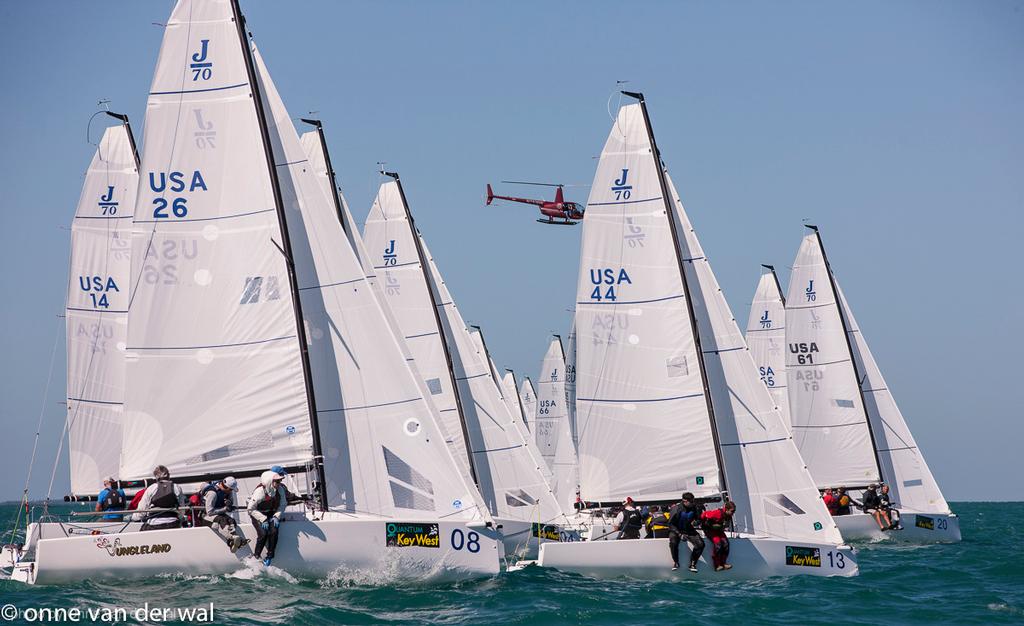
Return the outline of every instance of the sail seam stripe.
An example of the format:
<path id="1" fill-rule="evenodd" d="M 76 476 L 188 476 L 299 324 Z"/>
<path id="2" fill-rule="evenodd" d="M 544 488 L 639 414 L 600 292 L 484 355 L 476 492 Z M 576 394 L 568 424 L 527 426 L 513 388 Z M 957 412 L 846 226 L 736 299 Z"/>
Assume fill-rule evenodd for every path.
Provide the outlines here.
<path id="1" fill-rule="evenodd" d="M 237 88 L 244 86 L 248 86 L 248 82 L 244 82 L 238 84 L 214 88 L 210 88 L 194 90 L 181 90 L 157 92 L 150 92 L 149 95 L 177 95 L 189 93 L 197 93 L 217 91 Z"/>
<path id="2" fill-rule="evenodd" d="M 645 202 L 658 201 L 664 199 L 661 197 L 652 198 L 636 200 L 617 201 L 611 202 L 590 203 L 586 206 L 602 206 L 619 205 L 641 203 Z"/>
<path id="3" fill-rule="evenodd" d="M 883 388 L 868 389 L 862 390 L 865 392 L 877 392 L 886 391 L 889 389 L 886 387 L 881 387 Z"/>
<path id="4" fill-rule="evenodd" d="M 474 454 L 481 454 L 489 452 L 501 451 L 522 448 L 524 444 L 518 444 L 516 445 L 499 448 L 488 449 L 476 450 L 473 451 Z"/>
<path id="5" fill-rule="evenodd" d="M 918 449 L 917 446 L 904 446 L 906 447 L 895 448 L 879 449 L 879 452 L 887 452 L 907 450 L 914 450 Z"/>
<path id="6" fill-rule="evenodd" d="M 404 267 L 418 264 L 418 261 L 409 262 L 395 265 L 379 266 L 373 266 L 373 269 L 384 269 L 384 270 L 401 267 Z"/>
<path id="7" fill-rule="evenodd" d="M 202 345 L 194 346 L 147 347 L 128 347 L 127 350 L 187 350 L 211 348 L 238 347 L 268 343 L 296 338 L 296 335 L 292 335 L 262 340 L 229 344 Z"/>
<path id="8" fill-rule="evenodd" d="M 818 367 L 842 363 L 847 362 L 851 362 L 851 359 L 842 359 L 830 362 L 809 364 L 805 365 L 796 364 L 792 364 L 786 363 L 786 369 L 794 369 L 814 367 Z"/>
<path id="9" fill-rule="evenodd" d="M 826 303 L 822 303 L 811 305 L 795 305 L 789 306 L 787 303 L 787 308 L 794 309 L 809 309 L 834 306 L 836 302 L 828 302 Z"/>
<path id="10" fill-rule="evenodd" d="M 272 208 L 262 210 L 237 214 L 204 218 L 186 219 L 178 219 L 138 220 L 134 223 L 183 223 L 190 222 L 213 221 L 225 219 L 229 219 L 254 215 L 276 211 Z"/>
<path id="11" fill-rule="evenodd" d="M 772 331 L 785 330 L 785 326 L 779 327 L 759 329 L 748 329 L 747 331 L 748 333 L 753 332 L 768 332 Z"/>
<path id="12" fill-rule="evenodd" d="M 807 429 L 812 429 L 831 428 L 838 427 L 855 426 L 859 426 L 864 425 L 864 421 L 857 421 L 857 422 L 841 424 L 823 425 L 793 425 L 792 428 Z"/>
<path id="13" fill-rule="evenodd" d="M 419 338 L 429 336 L 437 335 L 440 334 L 436 331 L 430 331 L 432 332 L 423 333 L 415 335 L 407 336 L 406 335 L 405 339 Z"/>
<path id="14" fill-rule="evenodd" d="M 742 350 L 746 349 L 746 346 L 740 346 L 738 347 L 729 348 L 718 350 L 711 350 L 701 351 L 705 354 L 717 354 L 727 352 Z"/>
<path id="15" fill-rule="evenodd" d="M 135 215 L 114 215 L 112 216 L 75 216 L 74 220 L 85 219 L 96 219 L 101 220 L 122 219 L 133 218 Z"/>
<path id="16" fill-rule="evenodd" d="M 321 289 L 355 283 L 363 280 L 363 277 L 353 279 L 334 283 L 304 287 L 300 287 L 298 291 Z"/>
<path id="17" fill-rule="evenodd" d="M 285 167 L 297 164 L 304 163 L 308 162 L 308 159 L 303 159 L 299 160 L 277 164 L 274 165 L 277 167 Z"/>
<path id="18" fill-rule="evenodd" d="M 334 409 L 328 409 L 318 410 L 317 413 L 339 412 L 369 409 L 408 403 L 417 401 L 421 398 L 418 397 L 405 400 L 369 405 L 350 407 L 345 407 Z"/>
<path id="19" fill-rule="evenodd" d="M 760 444 L 770 443 L 782 441 L 786 441 L 789 437 L 780 437 L 776 438 L 767 440 L 750 441 L 748 442 L 744 441 L 733 443 L 721 443 L 722 447 L 729 446 L 742 446 Z"/>
<path id="20" fill-rule="evenodd" d="M 489 372 L 485 372 L 477 375 L 466 377 L 456 377 L 456 380 L 464 381 L 482 377 L 490 375 L 489 374 Z"/>
<path id="21" fill-rule="evenodd" d="M 68 397 L 67 400 L 94 404 L 115 405 L 123 405 L 123 402 L 111 401 L 96 400 L 81 398 Z"/>
<path id="22" fill-rule="evenodd" d="M 596 302 L 590 302 L 584 301 L 575 303 L 578 305 L 586 305 L 590 304 L 595 305 L 611 305 L 622 304 L 620 305 L 651 303 L 676 299 L 685 297 L 685 294 L 676 294 L 678 295 L 669 296 L 661 298 L 645 300 L 631 301 Z"/>
<path id="23" fill-rule="evenodd" d="M 129 312 L 126 310 L 117 310 L 95 309 L 72 307 L 66 307 L 66 311 L 92 312 L 97 313 L 117 313 L 122 314 Z"/>
<path id="24" fill-rule="evenodd" d="M 607 399 L 585 398 L 577 398 L 577 401 L 591 402 L 618 403 L 644 403 L 670 401 L 675 400 L 702 397 L 704 393 L 698 393 L 681 396 L 664 398 L 648 399 Z"/>

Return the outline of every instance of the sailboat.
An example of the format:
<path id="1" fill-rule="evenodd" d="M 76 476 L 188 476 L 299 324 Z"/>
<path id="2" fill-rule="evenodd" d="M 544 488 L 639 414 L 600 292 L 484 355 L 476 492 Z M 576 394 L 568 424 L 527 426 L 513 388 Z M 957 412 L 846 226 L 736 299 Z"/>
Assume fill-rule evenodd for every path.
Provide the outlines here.
<path id="1" fill-rule="evenodd" d="M 536 392 L 532 380 L 527 375 L 520 386 L 519 394 L 523 408 L 524 418 L 524 424 L 531 433 L 533 428 L 532 424 L 535 419 L 537 408 L 537 403 Z"/>
<path id="2" fill-rule="evenodd" d="M 751 307 L 745 337 L 759 374 L 761 380 L 769 390 L 787 428 L 791 426 L 785 362 L 785 344 L 786 340 L 785 321 L 785 302 L 775 269 L 770 265 L 762 265 L 768 272 L 763 272 L 759 281 Z"/>
<path id="3" fill-rule="evenodd" d="M 178 0 L 168 23 L 148 102 L 141 167 L 143 181 L 134 203 L 120 466 L 121 484 L 145 484 L 154 464 L 167 465 L 176 483 L 195 485 L 230 474 L 249 481 L 274 464 L 287 467 L 306 503 L 286 511 L 274 565 L 299 576 L 326 576 L 337 571 L 386 571 L 398 577 L 453 579 L 497 573 L 503 548 L 444 442 L 441 429 L 339 224 L 335 209 L 311 171 L 292 123 L 257 51 L 249 44 L 237 0 Z M 131 524 L 97 534 L 76 535 L 59 522 L 33 523 L 13 574 L 16 579 L 38 584 L 171 573 L 219 574 L 247 567 L 248 548 L 233 554 L 209 527 L 192 527 L 140 532 Z M 245 536 L 256 535 L 247 520 L 238 520 Z"/>
<path id="4" fill-rule="evenodd" d="M 729 499 L 739 505 L 730 541 L 732 570 L 714 573 L 705 560 L 696 576 L 747 578 L 777 575 L 856 575 L 858 568 L 852 548 L 843 544 L 839 530 L 830 518 L 767 391 L 757 377 L 753 362 L 660 159 L 642 94 L 622 92 L 639 101 L 621 107 L 600 157 L 586 212 L 576 308 L 576 410 L 581 498 L 587 514 L 632 498 L 641 504 L 670 504 L 686 490 L 710 503 Z M 693 573 L 673 572 L 666 538 L 543 544 L 538 565 L 596 576 L 632 575 L 645 578 L 688 577 Z"/>
<path id="5" fill-rule="evenodd" d="M 400 178 L 396 173 L 385 173 L 393 179 L 382 184 L 364 225 L 363 238 L 374 257 L 375 269 L 416 364 L 443 419 L 453 455 L 465 459 L 465 474 L 478 486 L 490 513 L 500 527 L 507 554 L 528 557 L 536 553 L 539 542 L 559 539 L 559 533 L 544 530 L 550 526 L 560 530 L 569 522 L 555 499 L 542 468 L 544 464 L 523 423 L 508 408 L 499 391 L 494 367 L 481 341 L 470 333 L 423 239 L 416 229 Z"/>
<path id="6" fill-rule="evenodd" d="M 566 510 L 573 510 L 578 492 L 578 472 L 577 453 L 571 430 L 566 385 L 567 368 L 561 337 L 554 334 L 542 362 L 542 368 L 538 378 L 538 404 L 536 426 L 537 443 L 550 466 L 553 475 L 552 488 L 562 507 Z"/>
<path id="7" fill-rule="evenodd" d="M 811 232 L 804 237 L 794 264 L 785 306 L 786 372 L 792 427 L 796 442 L 819 489 L 844 488 L 854 497 L 872 483 L 884 482 L 891 488 L 890 496 L 902 515 L 902 530 L 882 531 L 872 515 L 860 512 L 834 517 L 846 539 L 890 539 L 906 541 L 955 542 L 961 539 L 958 517 L 950 509 L 890 392 L 844 297 L 827 258 L 818 228 L 809 225 Z"/>

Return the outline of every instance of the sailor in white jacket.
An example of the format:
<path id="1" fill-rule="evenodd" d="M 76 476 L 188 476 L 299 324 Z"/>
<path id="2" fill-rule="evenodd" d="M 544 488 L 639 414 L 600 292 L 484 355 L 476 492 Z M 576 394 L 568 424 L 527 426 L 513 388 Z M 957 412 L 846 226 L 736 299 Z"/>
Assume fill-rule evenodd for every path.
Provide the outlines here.
<path id="1" fill-rule="evenodd" d="M 283 477 L 272 471 L 266 471 L 261 476 L 261 484 L 257 486 L 250 496 L 247 505 L 247 509 L 258 536 L 254 552 L 255 557 L 260 558 L 264 547 L 267 549 L 267 554 L 263 561 L 264 565 L 269 565 L 274 557 L 278 538 L 278 528 L 283 518 L 283 514 L 287 505 L 287 498 L 284 486 L 280 484 Z"/>

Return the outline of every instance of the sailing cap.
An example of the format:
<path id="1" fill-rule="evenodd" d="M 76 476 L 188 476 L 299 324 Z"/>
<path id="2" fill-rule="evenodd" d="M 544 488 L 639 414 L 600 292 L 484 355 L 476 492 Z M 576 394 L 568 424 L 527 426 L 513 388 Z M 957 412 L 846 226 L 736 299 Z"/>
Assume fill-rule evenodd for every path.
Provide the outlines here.
<path id="1" fill-rule="evenodd" d="M 231 490 L 236 492 L 238 488 L 237 480 L 232 476 L 226 476 L 221 482 Z"/>
<path id="2" fill-rule="evenodd" d="M 274 472 L 282 477 L 289 475 L 285 468 L 279 465 L 274 465 L 269 470 Z"/>
<path id="3" fill-rule="evenodd" d="M 634 501 L 633 500 L 631 497 L 627 497 L 623 502 L 624 505 L 629 505 L 633 504 Z"/>

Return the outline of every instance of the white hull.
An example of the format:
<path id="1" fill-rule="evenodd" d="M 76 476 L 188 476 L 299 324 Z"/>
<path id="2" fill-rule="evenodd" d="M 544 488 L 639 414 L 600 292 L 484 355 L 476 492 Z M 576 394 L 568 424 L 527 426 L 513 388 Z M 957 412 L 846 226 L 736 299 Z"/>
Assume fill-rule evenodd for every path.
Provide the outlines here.
<path id="1" fill-rule="evenodd" d="M 711 564 L 711 542 L 708 541 L 695 575 L 686 569 L 689 550 L 685 543 L 680 545 L 681 570 L 672 571 L 668 539 L 644 539 L 545 544 L 541 546 L 537 565 L 599 578 L 623 576 L 645 579 L 746 579 L 796 575 L 835 576 L 855 576 L 859 572 L 854 549 L 848 546 L 806 543 L 759 536 L 740 535 L 730 538 L 730 570 L 715 572 Z M 787 548 L 798 548 L 790 558 L 787 565 Z M 816 554 L 818 558 L 799 558 L 802 553 Z"/>
<path id="2" fill-rule="evenodd" d="M 432 520 L 394 520 L 327 514 L 324 520 L 311 520 L 301 516 L 288 516 L 282 525 L 273 566 L 297 577 L 363 576 L 378 579 L 454 580 L 498 574 L 503 551 L 496 533 L 482 525 Z M 256 543 L 256 530 L 247 522 L 240 525 L 241 533 L 253 543 L 234 554 L 210 528 L 190 528 L 94 535 L 78 535 L 39 539 L 29 546 L 28 554 L 34 553 L 34 560 L 17 564 L 11 577 L 28 583 L 54 584 L 101 578 L 118 580 L 166 574 L 213 575 L 229 574 L 253 566 L 251 549 Z M 418 545 L 386 546 L 388 525 L 397 522 L 406 524 L 437 525 L 436 547 Z M 48 529 L 41 532 L 42 537 L 52 536 L 56 531 Z"/>
<path id="3" fill-rule="evenodd" d="M 495 517 L 495 523 L 499 525 L 501 538 L 504 544 L 505 556 L 523 559 L 536 559 L 539 553 L 539 545 L 550 543 L 580 541 L 580 529 L 554 524 L 544 524 L 540 530 L 540 538 L 534 523 Z"/>
<path id="4" fill-rule="evenodd" d="M 961 535 L 958 515 L 952 514 L 929 514 L 900 511 L 903 530 L 895 531 L 881 531 L 873 516 L 865 513 L 837 516 L 833 518 L 840 530 L 844 539 L 848 541 L 889 541 L 919 543 L 953 543 L 961 541 Z"/>

